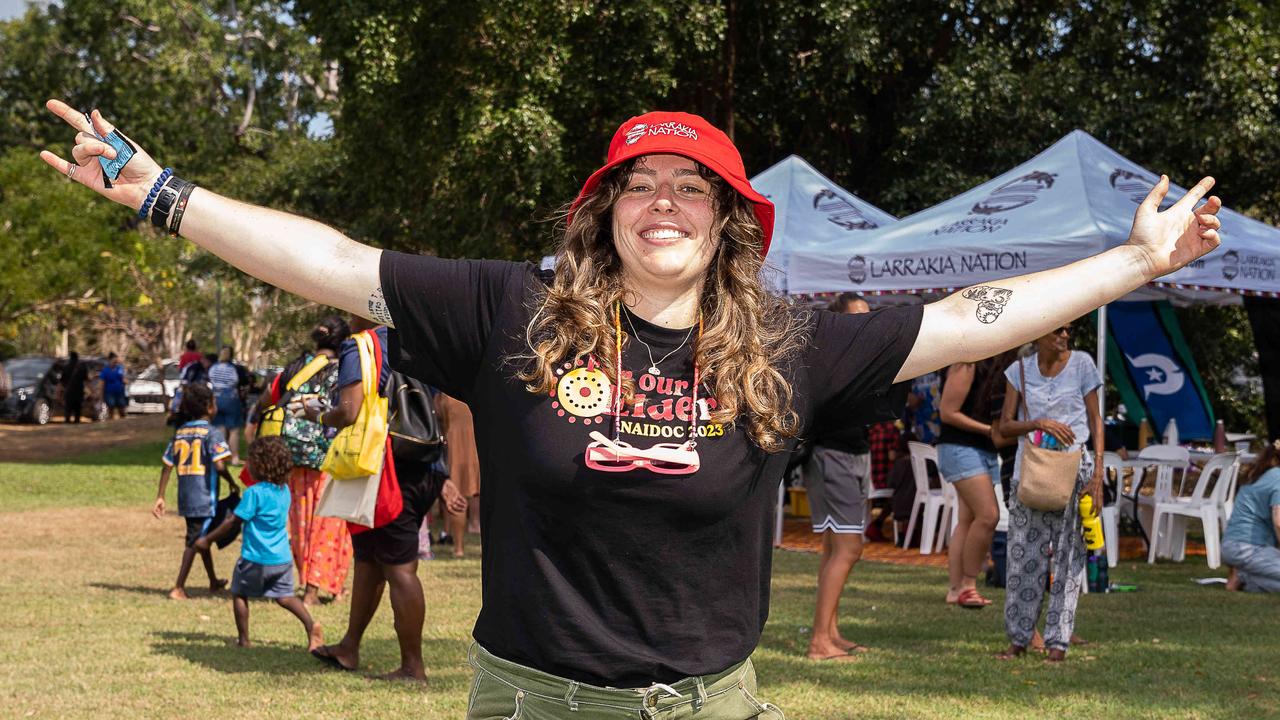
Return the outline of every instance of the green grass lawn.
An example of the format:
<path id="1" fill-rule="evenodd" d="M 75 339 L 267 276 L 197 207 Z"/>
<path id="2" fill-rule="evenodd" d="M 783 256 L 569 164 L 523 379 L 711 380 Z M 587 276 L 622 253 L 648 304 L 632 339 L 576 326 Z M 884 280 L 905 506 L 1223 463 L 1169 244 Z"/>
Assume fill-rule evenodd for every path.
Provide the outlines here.
<path id="1" fill-rule="evenodd" d="M 156 443 L 55 464 L 0 464 L 0 715 L 16 717 L 337 717 L 462 718 L 471 675 L 465 661 L 470 629 L 479 606 L 479 559 L 438 559 L 421 566 L 429 611 L 423 644 L 431 684 L 424 690 L 325 671 L 304 652 L 301 627 L 285 611 L 265 602 L 252 604 L 251 633 L 258 646 L 243 651 L 225 643 L 234 633 L 229 601 L 202 593 L 203 572 L 192 571 L 193 600 L 179 604 L 165 599 L 179 556 L 184 525 L 174 514 L 158 521 L 149 516 L 162 446 Z M 1094 643 L 1074 650 L 1063 666 L 1046 666 L 1037 656 L 1006 664 L 992 658 L 1003 645 L 1000 591 L 991 592 L 995 607 L 970 612 L 942 604 L 945 576 L 939 569 L 860 563 L 843 603 L 843 633 L 875 649 L 853 664 L 815 663 L 804 660 L 817 556 L 779 551 L 775 556 L 772 614 L 756 656 L 763 698 L 779 704 L 790 718 L 1018 718 L 1045 716 L 1080 718 L 1280 718 L 1280 599 L 1198 587 L 1189 578 L 1212 574 L 1198 558 L 1183 564 L 1121 564 L 1111 578 L 1140 585 L 1140 593 L 1084 596 L 1076 632 Z M 388 607 L 384 603 L 366 638 L 362 666 L 372 673 L 392 669 L 398 658 Z M 346 603 L 319 607 L 316 616 L 335 640 L 345 626 Z M 228 574 L 236 556 L 234 546 L 216 556 L 219 571 Z"/>

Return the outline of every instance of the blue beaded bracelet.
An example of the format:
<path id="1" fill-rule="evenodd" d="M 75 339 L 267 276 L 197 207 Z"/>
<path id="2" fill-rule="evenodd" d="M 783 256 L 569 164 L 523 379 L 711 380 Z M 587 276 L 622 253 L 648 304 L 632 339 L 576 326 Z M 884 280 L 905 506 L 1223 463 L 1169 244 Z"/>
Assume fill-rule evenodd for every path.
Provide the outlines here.
<path id="1" fill-rule="evenodd" d="M 157 197 L 160 190 L 173 174 L 172 168 L 165 168 L 149 192 L 138 214 L 138 218 L 146 219 L 151 208 Z"/>

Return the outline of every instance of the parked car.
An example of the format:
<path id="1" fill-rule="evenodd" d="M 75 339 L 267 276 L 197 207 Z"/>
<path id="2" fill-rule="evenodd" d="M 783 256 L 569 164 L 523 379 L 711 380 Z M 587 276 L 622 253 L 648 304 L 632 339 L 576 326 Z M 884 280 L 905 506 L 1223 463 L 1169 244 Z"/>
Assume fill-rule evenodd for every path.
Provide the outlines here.
<path id="1" fill-rule="evenodd" d="M 0 419 L 33 422 L 41 425 L 46 424 L 55 416 L 64 412 L 61 379 L 68 360 L 44 356 L 28 356 L 9 360 L 5 364 L 5 369 L 10 378 L 11 392 L 0 405 Z M 87 378 L 84 403 L 82 407 L 83 418 L 96 421 L 106 420 L 107 408 L 97 392 L 94 383 L 105 364 L 103 358 L 83 357 L 79 361 L 86 366 Z"/>
<path id="2" fill-rule="evenodd" d="M 168 403 L 175 393 L 180 384 L 180 373 L 177 360 L 170 359 L 163 362 L 163 372 L 154 365 L 150 366 L 127 385 L 126 392 L 128 399 L 127 411 L 131 413 L 163 413 L 168 411 Z"/>

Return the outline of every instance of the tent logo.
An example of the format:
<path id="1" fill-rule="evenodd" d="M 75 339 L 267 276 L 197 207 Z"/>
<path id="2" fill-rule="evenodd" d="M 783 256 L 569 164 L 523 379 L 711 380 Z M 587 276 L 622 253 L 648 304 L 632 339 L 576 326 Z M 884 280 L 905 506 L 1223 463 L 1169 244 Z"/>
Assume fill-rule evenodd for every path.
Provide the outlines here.
<path id="1" fill-rule="evenodd" d="M 1180 391 L 1185 383 L 1185 376 L 1180 367 L 1173 360 L 1166 356 L 1158 353 L 1147 353 L 1135 357 L 1125 356 L 1136 371 L 1145 372 L 1147 377 L 1143 383 L 1144 399 L 1149 399 L 1151 395 L 1173 395 Z"/>
<path id="2" fill-rule="evenodd" d="M 1240 257 L 1238 252 L 1234 250 L 1228 250 L 1222 257 L 1222 274 L 1225 279 L 1229 280 L 1233 280 L 1239 275 L 1240 267 Z"/>
<path id="3" fill-rule="evenodd" d="M 848 276 L 851 281 L 856 284 L 861 284 L 865 282 L 867 278 L 867 261 L 865 257 L 860 255 L 854 255 L 848 262 Z"/>
<path id="4" fill-rule="evenodd" d="M 984 199 L 976 203 L 970 210 L 970 214 L 991 215 L 1012 210 L 1030 204 L 1036 200 L 1039 193 L 1052 187 L 1057 173 L 1048 173 L 1040 171 L 1034 171 L 999 186 Z"/>
<path id="5" fill-rule="evenodd" d="M 1114 190 L 1127 194 L 1130 200 L 1136 204 L 1140 204 L 1146 197 L 1157 181 L 1146 175 L 1121 168 L 1115 167 L 1109 178 L 1109 183 Z M 1159 209 L 1163 211 L 1172 206 L 1175 201 L 1167 195 Z"/>
<path id="6" fill-rule="evenodd" d="M 861 210 L 829 188 L 824 188 L 813 196 L 813 206 L 816 211 L 827 214 L 828 221 L 849 231 L 858 230 L 868 230 L 877 228 L 878 224 L 866 217 Z"/>

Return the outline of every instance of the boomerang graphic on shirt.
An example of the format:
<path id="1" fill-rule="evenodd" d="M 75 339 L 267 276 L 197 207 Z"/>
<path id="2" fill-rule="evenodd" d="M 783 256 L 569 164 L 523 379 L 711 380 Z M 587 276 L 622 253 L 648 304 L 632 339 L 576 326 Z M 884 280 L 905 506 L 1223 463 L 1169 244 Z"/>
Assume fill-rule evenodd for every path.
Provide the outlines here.
<path id="1" fill-rule="evenodd" d="M 1126 356 L 1130 364 L 1137 370 L 1145 369 L 1148 381 L 1143 384 L 1144 399 L 1149 399 L 1152 394 L 1163 395 L 1172 395 L 1181 390 L 1185 383 L 1185 376 L 1180 367 L 1167 356 L 1156 353 L 1147 353 L 1134 357 Z"/>

